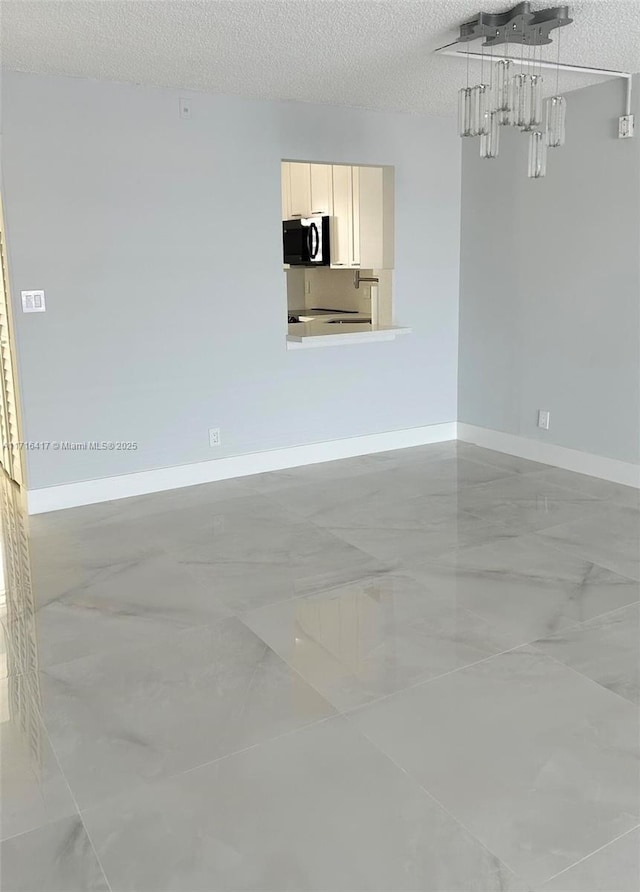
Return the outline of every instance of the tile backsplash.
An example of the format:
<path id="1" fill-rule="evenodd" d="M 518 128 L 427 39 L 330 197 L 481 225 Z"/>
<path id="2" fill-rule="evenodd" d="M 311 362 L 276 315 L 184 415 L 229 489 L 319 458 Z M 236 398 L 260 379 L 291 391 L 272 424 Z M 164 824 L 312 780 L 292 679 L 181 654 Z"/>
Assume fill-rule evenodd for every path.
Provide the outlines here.
<path id="1" fill-rule="evenodd" d="M 299 310 L 305 307 L 305 269 L 301 267 L 292 267 L 285 271 L 287 294 L 287 304 L 289 312 Z"/>
<path id="2" fill-rule="evenodd" d="M 305 268 L 305 307 L 310 308 L 325 308 L 341 310 L 353 310 L 369 314 L 371 306 L 369 283 L 362 283 L 359 289 L 355 289 L 354 280 L 355 270 L 339 270 L 327 268 Z M 368 270 L 361 270 L 361 276 L 371 276 L 372 272 Z"/>

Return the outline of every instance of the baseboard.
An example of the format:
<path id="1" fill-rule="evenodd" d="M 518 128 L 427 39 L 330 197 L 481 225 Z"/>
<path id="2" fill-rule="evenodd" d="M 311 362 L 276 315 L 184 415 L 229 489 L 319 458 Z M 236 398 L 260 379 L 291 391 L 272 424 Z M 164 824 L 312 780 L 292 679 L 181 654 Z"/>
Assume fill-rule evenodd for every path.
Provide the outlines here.
<path id="1" fill-rule="evenodd" d="M 640 466 L 564 447 L 459 422 L 450 422 L 416 428 L 241 455 L 204 462 L 158 469 L 31 490 L 27 494 L 28 514 L 36 514 L 232 478 L 386 451 L 457 439 L 500 452 L 634 487 L 640 488 Z"/>
<path id="2" fill-rule="evenodd" d="M 633 487 L 640 488 L 640 465 L 625 462 L 572 449 L 545 442 L 458 422 L 457 427 L 457 435 L 460 440 L 489 449 L 561 468 Z"/>
<path id="3" fill-rule="evenodd" d="M 241 455 L 204 462 L 158 469 L 31 490 L 27 494 L 28 514 L 36 514 L 210 482 L 380 452 L 456 439 L 457 427 L 455 421 L 409 429 Z"/>

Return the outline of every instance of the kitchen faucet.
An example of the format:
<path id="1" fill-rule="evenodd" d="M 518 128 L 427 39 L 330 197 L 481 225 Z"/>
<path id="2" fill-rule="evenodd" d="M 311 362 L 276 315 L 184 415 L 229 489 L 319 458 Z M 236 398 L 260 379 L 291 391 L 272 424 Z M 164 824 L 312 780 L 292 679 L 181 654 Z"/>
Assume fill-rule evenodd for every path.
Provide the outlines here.
<path id="1" fill-rule="evenodd" d="M 359 269 L 356 269 L 354 275 L 354 285 L 356 289 L 359 289 L 361 282 L 378 283 L 380 278 L 374 277 L 369 277 L 361 276 Z"/>

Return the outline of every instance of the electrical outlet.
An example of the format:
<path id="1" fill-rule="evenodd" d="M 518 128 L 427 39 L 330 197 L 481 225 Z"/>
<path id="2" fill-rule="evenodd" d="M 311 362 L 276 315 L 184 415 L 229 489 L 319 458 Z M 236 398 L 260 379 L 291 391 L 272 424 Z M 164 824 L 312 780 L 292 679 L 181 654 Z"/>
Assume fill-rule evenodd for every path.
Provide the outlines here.
<path id="1" fill-rule="evenodd" d="M 634 136 L 634 115 L 627 115 L 619 117 L 619 127 L 618 138 L 630 138 Z"/>
<path id="2" fill-rule="evenodd" d="M 538 410 L 538 427 L 545 430 L 548 430 L 550 425 L 550 412 L 547 410 Z"/>
<path id="3" fill-rule="evenodd" d="M 184 119 L 190 119 L 192 116 L 191 100 L 183 98 L 179 99 L 179 107 L 180 117 Z"/>
<path id="4" fill-rule="evenodd" d="M 209 429 L 209 439 L 210 447 L 219 447 L 221 444 L 221 433 L 219 428 Z"/>

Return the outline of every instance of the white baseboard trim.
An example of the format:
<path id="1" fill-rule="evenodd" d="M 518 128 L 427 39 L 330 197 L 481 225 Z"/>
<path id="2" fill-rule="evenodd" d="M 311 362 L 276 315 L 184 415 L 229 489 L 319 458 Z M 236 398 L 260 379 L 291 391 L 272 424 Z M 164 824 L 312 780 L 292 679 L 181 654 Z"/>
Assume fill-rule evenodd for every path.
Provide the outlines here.
<path id="1" fill-rule="evenodd" d="M 164 468 L 31 490 L 27 492 L 28 511 L 30 515 L 129 497 L 270 471 L 279 470 L 328 461 L 456 439 L 457 427 L 455 421 L 409 429 L 241 455 L 198 463 Z"/>
<path id="2" fill-rule="evenodd" d="M 640 488 L 640 465 L 629 463 L 552 444 L 464 423 L 457 422 L 457 435 L 460 440 L 493 450 L 591 476 L 634 487 Z"/>

